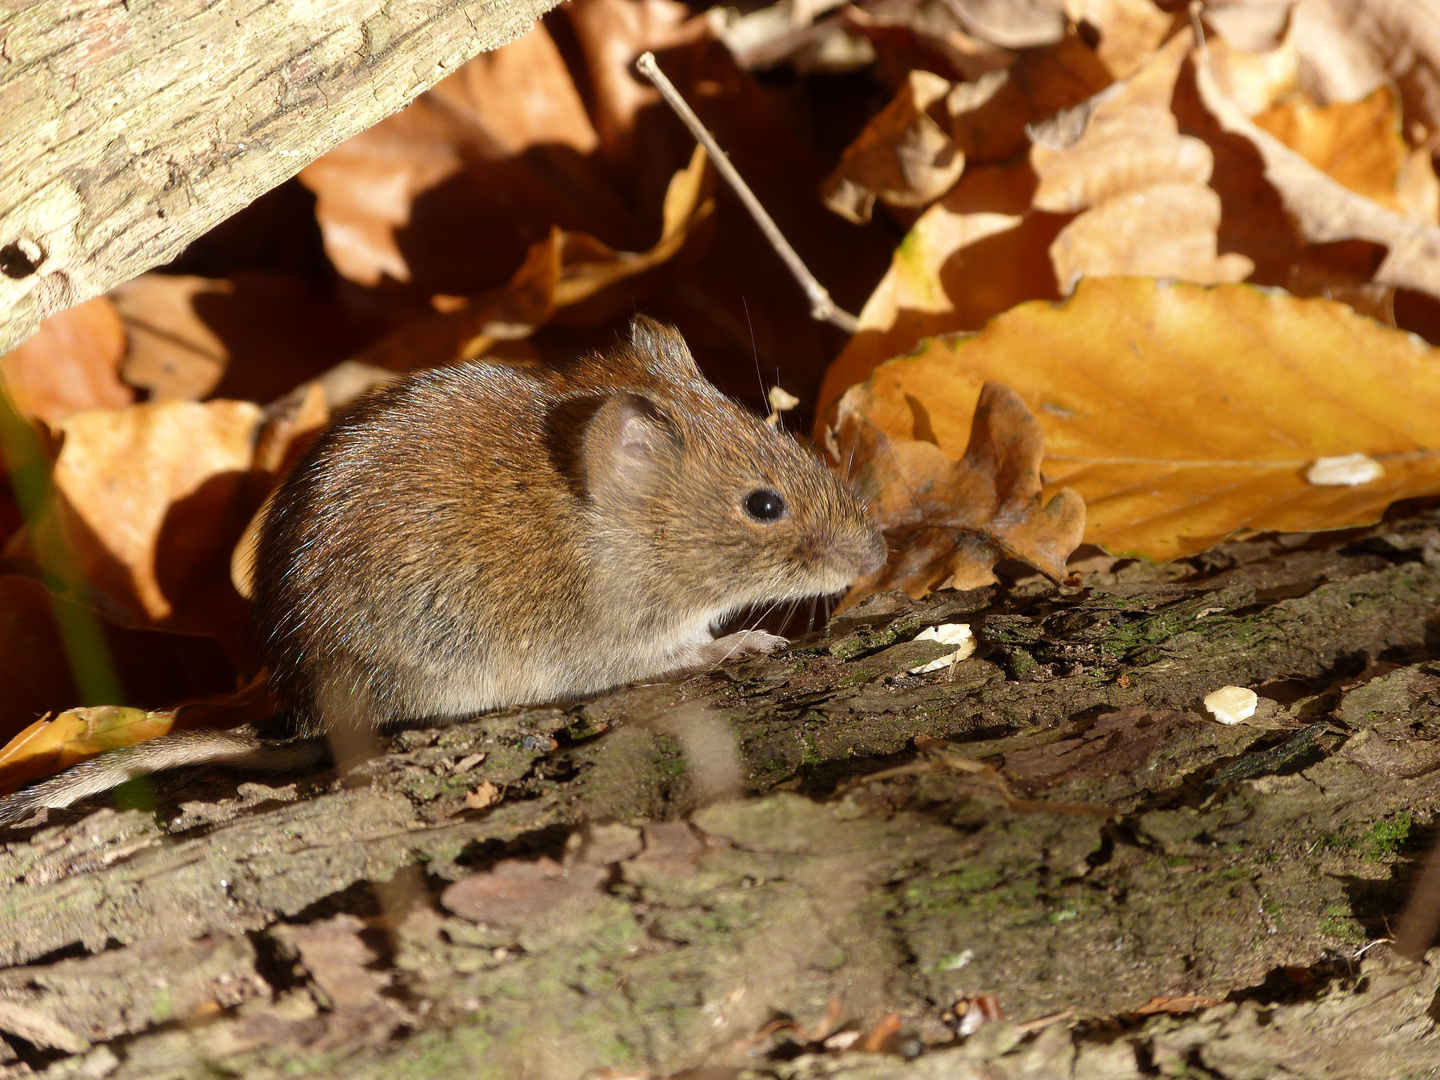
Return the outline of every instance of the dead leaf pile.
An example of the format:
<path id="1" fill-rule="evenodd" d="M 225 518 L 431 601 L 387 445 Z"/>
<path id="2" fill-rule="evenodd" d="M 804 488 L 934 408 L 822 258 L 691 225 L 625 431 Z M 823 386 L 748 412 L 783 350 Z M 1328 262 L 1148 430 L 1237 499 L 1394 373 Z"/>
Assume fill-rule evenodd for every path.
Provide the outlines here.
<path id="1" fill-rule="evenodd" d="M 965 29 L 1006 52 L 1005 63 L 977 75 L 947 77 L 915 69 L 846 151 L 825 187 L 828 206 L 859 223 L 876 207 L 910 228 L 820 391 L 820 430 L 836 464 L 865 479 L 897 553 L 884 579 L 919 595 L 945 578 L 922 542 L 898 539 L 905 513 L 927 523 L 932 540 L 948 519 L 966 521 L 951 558 L 965 559 L 974 495 L 936 480 L 966 448 L 981 384 L 999 380 L 1018 392 L 1044 433 L 1044 499 L 1071 488 L 1089 508 L 1084 539 L 1114 552 L 1164 559 L 1193 554 L 1241 530 L 1313 530 L 1371 523 L 1395 500 L 1439 492 L 1440 356 L 1418 347 L 1412 334 L 1440 341 L 1440 187 L 1433 164 L 1440 51 L 1421 12 L 1325 0 L 1206 7 L 1199 16 L 1146 0 L 1044 5 L 1060 24 L 1023 47 L 974 25 Z M 1214 290 L 1161 286 L 1155 279 L 1214 286 Z M 1338 484 L 1321 479 L 1339 458 Z"/>

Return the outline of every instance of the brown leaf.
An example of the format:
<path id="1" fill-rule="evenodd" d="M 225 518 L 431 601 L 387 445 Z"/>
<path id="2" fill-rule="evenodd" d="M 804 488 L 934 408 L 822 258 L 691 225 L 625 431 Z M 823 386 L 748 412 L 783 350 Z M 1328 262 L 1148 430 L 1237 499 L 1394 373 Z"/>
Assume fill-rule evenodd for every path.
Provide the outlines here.
<path id="1" fill-rule="evenodd" d="M 1083 211 L 1059 233 L 1050 253 L 1062 291 L 1069 292 L 1082 276 L 1140 274 L 1171 277 L 1203 283 L 1244 280 L 1255 267 L 1249 259 L 1235 253 L 1217 254 L 1217 232 L 1221 215 L 1220 197 L 1206 185 L 1214 163 L 1209 148 L 1201 140 L 1180 134 L 1170 103 L 1180 69 L 1190 53 L 1192 34 L 1187 28 L 1178 34 L 1125 81 L 1035 130 L 1030 160 L 1040 180 L 1033 202 L 1035 207 L 1057 213 Z"/>
<path id="2" fill-rule="evenodd" d="M 484 781 L 475 788 L 467 792 L 463 802 L 464 809 L 476 810 L 487 809 L 500 801 L 501 791 L 495 784 L 489 781 Z"/>
<path id="3" fill-rule="evenodd" d="M 151 272 L 118 287 L 109 294 L 123 318 L 130 343 L 122 371 L 128 384 L 147 390 L 151 400 L 199 400 L 212 396 L 265 401 L 280 396 L 348 355 L 371 332 L 366 320 L 344 311 L 327 289 L 287 276 L 238 273 L 225 280 Z"/>
<path id="4" fill-rule="evenodd" d="M 360 354 L 359 360 L 398 371 L 481 356 L 497 343 L 527 337 L 559 311 L 593 305 L 630 307 L 632 301 L 630 292 L 602 295 L 612 286 L 658 269 L 678 252 L 693 229 L 714 211 L 704 150 L 697 145 L 689 166 L 673 176 L 663 204 L 661 236 L 653 247 L 641 253 L 615 252 L 590 236 L 553 228 L 546 240 L 536 243 L 506 288 L 472 299 L 444 298 L 442 315 L 408 325 Z"/>
<path id="5" fill-rule="evenodd" d="M 1003 385 L 989 381 L 980 389 L 967 447 L 961 460 L 952 462 L 933 442 L 893 439 L 875 425 L 879 406 L 867 387 L 857 386 L 847 393 L 839 405 L 835 456 L 864 480 L 871 512 L 885 529 L 892 560 L 880 573 L 858 581 L 843 601 L 847 607 L 872 594 L 899 587 L 917 599 L 942 586 L 967 589 L 994 583 L 993 565 L 1004 556 L 1023 559 L 1056 580 L 1064 576 L 1064 561 L 1080 542 L 1084 529 L 1085 506 L 1076 493 L 1063 489 L 1042 505 L 1040 468 L 1044 436 L 1020 397 Z"/>
<path id="6" fill-rule="evenodd" d="M 190 606 L 204 578 L 227 563 L 228 555 L 250 514 L 241 485 L 251 467 L 254 436 L 262 413 L 250 402 L 217 401 L 206 404 L 172 401 L 78 414 L 55 425 L 63 440 L 52 474 L 57 498 L 34 525 L 33 542 L 40 551 L 50 546 L 70 549 L 83 579 L 143 621 L 155 623 L 171 620 L 179 608 Z"/>
<path id="7" fill-rule="evenodd" d="M 340 146 L 301 171 L 301 179 L 317 196 L 316 211 L 330 259 L 345 277 L 371 287 L 386 279 L 411 284 L 422 294 L 472 295 L 502 283 L 530 246 L 557 225 L 566 229 L 585 228 L 624 246 L 639 231 L 631 213 L 594 168 L 584 163 L 600 148 L 600 139 L 563 59 L 544 24 L 504 47 L 476 57 L 400 112 Z"/>
<path id="8" fill-rule="evenodd" d="M 965 158 L 932 113 L 942 106 L 952 84 L 928 71 L 914 71 L 892 101 L 875 116 L 845 151 L 836 168 L 822 186 L 822 197 L 829 208 L 859 225 L 869 221 L 875 199 L 896 207 L 917 208 L 930 204 L 956 183 L 964 168 Z"/>
<path id="9" fill-rule="evenodd" d="M 121 408 L 134 400 L 134 391 L 119 380 L 119 369 L 126 352 L 126 332 L 113 304 L 102 296 L 43 319 L 35 333 L 10 353 L 0 357 L 0 382 L 16 410 L 23 415 L 53 422 L 82 410 Z"/>
<path id="10" fill-rule="evenodd" d="M 295 949 L 305 969 L 336 1010 L 363 1009 L 379 1005 L 385 1001 L 382 994 L 389 982 L 387 975 L 370 967 L 379 957 L 360 937 L 366 926 L 358 917 L 350 914 L 340 914 L 329 919 L 305 925 L 287 925 L 277 928 L 276 935 Z"/>

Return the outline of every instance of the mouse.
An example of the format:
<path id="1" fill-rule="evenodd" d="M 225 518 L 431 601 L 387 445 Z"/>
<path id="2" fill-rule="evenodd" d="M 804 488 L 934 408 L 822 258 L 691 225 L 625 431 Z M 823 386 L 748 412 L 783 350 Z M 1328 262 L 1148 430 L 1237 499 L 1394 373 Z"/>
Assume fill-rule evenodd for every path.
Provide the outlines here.
<path id="1" fill-rule="evenodd" d="M 551 365 L 474 361 L 418 372 L 366 396 L 320 435 L 271 496 L 255 549 L 253 593 L 256 632 L 272 685 L 288 708 L 277 727 L 180 732 L 104 754 L 0 801 L 0 824 L 14 824 L 38 809 L 62 807 L 139 775 L 182 765 L 219 764 L 281 772 L 298 771 L 325 760 L 328 741 L 464 720 L 509 707 L 583 699 L 624 684 L 670 677 L 779 648 L 786 639 L 754 628 L 716 635 L 738 613 L 838 594 L 886 562 L 884 536 L 860 497 L 787 433 L 765 422 L 705 380 L 679 331 L 641 315 L 615 347 Z"/>

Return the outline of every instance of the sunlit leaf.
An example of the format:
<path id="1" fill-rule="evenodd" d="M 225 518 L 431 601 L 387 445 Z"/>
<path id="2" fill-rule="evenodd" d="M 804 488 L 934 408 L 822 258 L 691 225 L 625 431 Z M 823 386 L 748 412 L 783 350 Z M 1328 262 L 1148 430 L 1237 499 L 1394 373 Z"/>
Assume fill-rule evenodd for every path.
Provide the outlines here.
<path id="1" fill-rule="evenodd" d="M 932 440 L 950 459 L 958 457 L 969 442 L 970 419 L 983 382 L 1002 379 L 1022 397 L 1044 432 L 1046 494 L 1064 484 L 1083 495 L 1089 516 L 1084 539 L 1115 551 L 1165 560 L 1200 551 L 1243 529 L 1304 531 L 1370 524 L 1395 500 L 1440 492 L 1440 354 L 1412 337 L 1357 315 L 1345 305 L 1244 286 L 1199 287 L 1137 279 L 1085 279 L 1067 303 L 1025 303 L 970 338 L 931 338 L 919 351 L 879 366 L 869 381 L 867 418 L 892 438 Z M 1353 487 L 1316 486 L 1305 475 L 1316 459 L 1362 452 L 1383 466 L 1381 478 Z"/>

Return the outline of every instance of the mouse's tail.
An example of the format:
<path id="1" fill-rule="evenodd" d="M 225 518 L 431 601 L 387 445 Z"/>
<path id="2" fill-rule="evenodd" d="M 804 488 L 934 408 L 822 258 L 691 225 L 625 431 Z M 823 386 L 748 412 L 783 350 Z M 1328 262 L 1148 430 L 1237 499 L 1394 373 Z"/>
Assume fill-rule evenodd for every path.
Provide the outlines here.
<path id="1" fill-rule="evenodd" d="M 178 767 L 211 764 L 278 773 L 303 771 L 321 762 L 327 755 L 325 740 L 319 737 L 282 740 L 263 740 L 247 726 L 225 731 L 200 730 L 176 732 L 129 747 L 110 751 L 81 763 L 55 777 L 0 799 L 0 829 L 17 824 L 41 808 L 64 808 L 86 797 L 112 789 L 132 778 Z"/>

